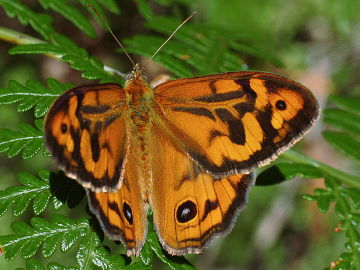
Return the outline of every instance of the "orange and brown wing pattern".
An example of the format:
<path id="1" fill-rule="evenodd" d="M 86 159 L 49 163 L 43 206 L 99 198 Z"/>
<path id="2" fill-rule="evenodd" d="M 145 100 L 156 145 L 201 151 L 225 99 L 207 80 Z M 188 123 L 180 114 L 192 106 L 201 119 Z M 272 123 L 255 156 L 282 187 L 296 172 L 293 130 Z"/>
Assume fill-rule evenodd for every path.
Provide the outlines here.
<path id="1" fill-rule="evenodd" d="M 215 176 L 227 176 L 233 174 L 246 173 L 251 172 L 254 168 L 268 163 L 298 140 L 313 124 L 318 116 L 318 105 L 312 93 L 302 85 L 283 76 L 267 73 L 245 71 L 193 78 L 175 80 L 160 85 L 153 90 L 157 101 L 157 112 L 162 120 L 158 121 L 177 147 L 184 150 L 204 170 Z"/>
<path id="2" fill-rule="evenodd" d="M 172 255 L 181 255 L 191 253 L 200 253 L 214 238 L 230 231 L 241 208 L 245 205 L 249 189 L 253 182 L 253 174 L 234 175 L 226 177 L 215 177 L 205 172 L 189 159 L 185 153 L 178 151 L 169 138 L 160 131 L 155 129 L 155 136 L 150 148 L 150 154 L 154 156 L 153 163 L 153 182 L 150 200 L 153 211 L 154 225 L 164 248 Z"/>
<path id="3" fill-rule="evenodd" d="M 57 161 L 68 176 L 76 179 L 85 187 L 89 188 L 95 191 L 114 191 L 121 184 L 122 168 L 126 153 L 127 144 L 126 131 L 126 127 L 124 119 L 124 110 L 126 109 L 124 92 L 121 87 L 115 84 L 101 84 L 97 85 L 79 87 L 71 89 L 58 98 L 51 108 L 47 116 L 45 124 L 45 142 L 50 152 Z"/>
<path id="4" fill-rule="evenodd" d="M 119 240 L 125 245 L 128 256 L 133 255 L 138 256 L 146 238 L 147 230 L 147 206 L 142 196 L 136 171 L 136 163 L 129 159 L 126 164 L 124 176 L 120 189 L 113 193 L 107 192 L 96 193 L 89 190 L 87 192 L 91 211 L 96 215 L 103 229 L 111 240 Z"/>

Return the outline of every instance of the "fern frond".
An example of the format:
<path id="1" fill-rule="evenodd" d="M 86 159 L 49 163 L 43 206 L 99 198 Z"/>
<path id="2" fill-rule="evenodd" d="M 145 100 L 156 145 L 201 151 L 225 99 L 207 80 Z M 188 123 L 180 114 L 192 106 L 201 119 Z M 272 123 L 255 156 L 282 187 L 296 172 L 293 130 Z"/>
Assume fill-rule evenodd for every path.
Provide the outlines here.
<path id="1" fill-rule="evenodd" d="M 31 258 L 26 261 L 26 270 L 47 270 L 45 269 L 52 270 L 79 270 L 79 268 L 73 267 L 67 267 L 54 262 L 51 262 L 47 264 L 47 268 L 41 264 L 39 260 L 32 258 Z M 18 268 L 15 270 L 25 270 L 24 268 Z"/>
<path id="2" fill-rule="evenodd" d="M 103 7 L 107 9 L 109 11 L 115 14 L 119 15 L 121 11 L 120 7 L 116 0 L 76 0 L 79 2 L 85 7 L 88 4 L 90 4 L 94 6 L 99 12 L 102 16 L 104 14 L 102 8 L 100 7 Z M 105 20 L 108 19 L 104 16 L 103 16 Z M 98 17 L 96 16 L 95 16 L 96 18 Z"/>
<path id="3" fill-rule="evenodd" d="M 145 0 L 134 0 L 135 4 L 136 3 L 139 13 L 148 21 L 153 19 L 154 15 L 150 6 L 150 5 L 149 1 Z"/>
<path id="4" fill-rule="evenodd" d="M 150 231 L 147 236 L 146 245 L 149 245 L 150 249 L 154 252 L 159 259 L 167 265 L 171 269 L 176 270 L 180 269 L 187 270 L 194 270 L 196 269 L 185 257 L 181 256 L 174 256 L 170 255 L 165 251 L 162 248 L 160 244 L 157 236 L 155 232 L 154 231 Z M 145 260 L 144 261 L 144 257 L 142 257 L 142 261 L 145 262 L 149 259 Z"/>
<path id="5" fill-rule="evenodd" d="M 320 194 L 315 198 L 318 204 L 323 204 L 327 197 L 334 200 L 336 202 L 335 206 L 335 210 L 340 219 L 339 227 L 337 231 L 344 233 L 348 240 L 344 245 L 347 250 L 345 258 L 342 253 L 336 267 L 332 269 L 358 269 L 360 266 L 360 251 L 358 247 L 360 246 L 360 236 L 358 228 L 360 224 L 360 217 L 359 213 L 360 203 L 360 197 L 358 191 L 340 185 L 340 184 L 334 177 L 326 177 L 326 181 L 325 181 L 327 189 L 321 191 L 321 196 Z M 345 266 L 348 267 L 341 268 Z"/>
<path id="6" fill-rule="evenodd" d="M 19 180 L 22 185 L 14 186 L 8 188 L 0 191 L 0 215 L 3 215 L 11 206 L 13 214 L 16 216 L 23 214 L 30 204 L 32 202 L 34 214 L 38 215 L 43 212 L 48 205 L 52 203 L 54 209 L 60 208 L 64 203 L 54 196 L 50 191 L 50 171 L 43 170 L 38 172 L 38 177 L 28 173 L 21 173 L 19 176 Z"/>
<path id="7" fill-rule="evenodd" d="M 161 53 L 154 57 L 154 61 L 158 62 L 172 72 L 178 77 L 188 77 L 196 75 L 207 75 L 210 73 L 221 73 L 231 71 L 236 71 L 247 68 L 245 63 L 238 53 L 238 47 L 242 47 L 244 52 L 253 55 L 281 66 L 281 62 L 277 59 L 269 56 L 259 50 L 250 50 L 251 46 L 246 46 L 237 36 L 209 26 L 205 33 L 203 26 L 190 22 L 182 27 L 168 44 L 162 49 Z M 127 46 L 128 50 L 133 53 L 150 57 L 154 52 L 164 42 L 165 38 L 161 38 L 148 35 L 137 35 L 129 39 L 125 39 L 124 42 Z M 150 21 L 146 22 L 145 26 L 150 29 L 169 36 L 175 28 L 179 25 L 179 21 L 169 17 L 155 17 Z M 147 43 L 147 47 L 142 45 Z"/>
<path id="8" fill-rule="evenodd" d="M 352 96 L 354 97 L 343 97 L 332 95 L 330 98 L 331 102 L 338 106 L 337 108 L 333 108 L 325 110 L 324 115 L 324 122 L 338 129 L 338 131 L 328 130 L 324 131 L 323 134 L 324 138 L 335 148 L 340 152 L 360 163 L 360 152 L 357 150 L 360 149 L 360 111 L 359 107 L 360 97 Z"/>
<path id="9" fill-rule="evenodd" d="M 327 212 L 330 206 L 330 205 L 335 199 L 331 191 L 322 188 L 318 188 L 313 191 L 314 194 L 313 195 L 307 194 L 303 195 L 303 199 L 305 199 L 309 201 L 313 201 L 316 202 L 320 212 L 324 213 Z"/>
<path id="10" fill-rule="evenodd" d="M 92 38 L 96 38 L 96 34 L 94 29 L 86 16 L 85 16 L 76 8 L 66 1 L 50 0 L 39 0 L 40 4 L 42 5 L 44 9 L 51 9 L 60 14 L 64 17 L 66 18 L 87 35 Z"/>
<path id="11" fill-rule="evenodd" d="M 109 253 L 102 245 L 98 235 L 94 232 L 90 232 L 81 242 L 79 249 L 76 255 L 76 259 L 78 264 L 80 265 L 80 269 L 91 269 L 95 266 L 99 267 L 106 270 L 117 269 L 121 269 L 126 263 L 124 257 L 117 255 L 110 255 Z"/>
<path id="12" fill-rule="evenodd" d="M 123 80 L 118 77 L 111 74 L 107 71 L 105 71 L 104 66 L 99 60 L 94 57 L 90 56 L 84 49 L 80 48 L 74 43 L 69 39 L 62 35 L 58 34 L 54 34 L 52 39 L 52 43 L 25 44 L 16 46 L 10 49 L 9 53 L 14 55 L 15 54 L 44 54 L 57 55 L 63 62 L 68 63 L 75 69 L 81 71 L 84 78 L 91 79 L 99 79 L 103 82 L 116 82 L 121 83 Z"/>
<path id="13" fill-rule="evenodd" d="M 72 87 L 72 84 L 62 84 L 55 79 L 49 78 L 47 81 L 48 88 L 39 82 L 31 80 L 27 81 L 25 86 L 15 81 L 10 81 L 7 88 L 0 88 L 0 104 L 5 104 L 18 103 L 17 109 L 20 113 L 34 108 L 34 115 L 36 118 L 43 117 L 54 100 L 62 93 Z"/>
<path id="14" fill-rule="evenodd" d="M 52 255 L 58 247 L 64 252 L 65 252 L 71 248 L 79 238 L 86 236 L 90 229 L 89 223 L 86 219 L 72 220 L 64 216 L 58 215 L 52 215 L 49 221 L 39 217 L 33 217 L 29 225 L 23 222 L 16 221 L 12 223 L 12 229 L 15 234 L 0 236 L 0 245 L 3 249 L 7 260 L 14 259 L 21 251 L 21 256 L 24 258 L 30 258 L 38 251 L 41 245 L 41 251 L 44 257 L 48 257 Z"/>
<path id="15" fill-rule="evenodd" d="M 18 131 L 14 131 L 9 129 L 3 128 L 0 129 L 0 152 L 6 152 L 9 158 L 11 158 L 21 153 L 24 159 L 28 159 L 36 155 L 43 146 L 42 123 L 44 122 L 41 120 L 35 120 L 35 128 L 25 123 L 20 123 L 18 126 Z"/>
<path id="16" fill-rule="evenodd" d="M 30 24 L 32 27 L 46 39 L 48 39 L 55 30 L 52 26 L 52 19 L 49 15 L 32 11 L 30 8 L 18 0 L 0 0 L 0 4 L 4 9 L 9 17 L 17 17 L 20 22 L 24 25 Z"/>

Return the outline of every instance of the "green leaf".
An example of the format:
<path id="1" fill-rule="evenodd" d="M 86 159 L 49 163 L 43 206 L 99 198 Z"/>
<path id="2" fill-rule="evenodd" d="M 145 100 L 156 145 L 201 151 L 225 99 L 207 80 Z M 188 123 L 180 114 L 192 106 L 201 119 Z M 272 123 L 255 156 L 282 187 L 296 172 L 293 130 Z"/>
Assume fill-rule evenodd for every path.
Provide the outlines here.
<path id="1" fill-rule="evenodd" d="M 349 157 L 359 162 L 360 160 L 360 137 L 358 138 L 349 136 L 347 133 L 328 131 L 324 131 L 323 134 L 324 138 L 333 146 L 340 152 Z"/>
<path id="2" fill-rule="evenodd" d="M 52 37 L 51 44 L 31 44 L 19 45 L 14 47 L 10 50 L 10 54 L 47 54 L 54 55 L 60 57 L 60 60 L 71 65 L 75 69 L 83 72 L 82 75 L 84 78 L 91 79 L 99 79 L 103 82 L 116 82 L 121 84 L 124 80 L 116 76 L 115 76 L 107 71 L 105 71 L 103 64 L 99 60 L 94 57 L 88 55 L 85 49 L 80 48 L 68 38 L 59 34 L 53 34 Z"/>
<path id="3" fill-rule="evenodd" d="M 332 193 L 328 190 L 319 188 L 314 190 L 314 195 L 303 195 L 303 198 L 310 201 L 316 201 L 320 212 L 324 213 L 328 211 L 330 204 L 330 203 L 334 201 L 334 197 Z"/>
<path id="4" fill-rule="evenodd" d="M 46 268 L 42 266 L 42 265 L 38 260 L 34 259 L 31 258 L 26 261 L 26 265 L 27 269 L 36 270 L 46 270 Z"/>
<path id="5" fill-rule="evenodd" d="M 324 112 L 324 122 L 335 127 L 340 129 L 341 131 L 346 132 L 352 133 L 356 135 L 360 134 L 360 116 L 351 112 L 346 111 L 338 109 L 326 109 Z"/>
<path id="6" fill-rule="evenodd" d="M 108 251 L 103 247 L 101 246 L 101 242 L 98 236 L 95 232 L 91 232 L 83 238 L 76 256 L 77 261 L 81 268 L 82 269 L 92 269 L 94 265 L 106 270 L 117 269 L 121 269 L 125 265 L 125 261 L 123 257 L 118 255 L 110 255 Z"/>
<path id="7" fill-rule="evenodd" d="M 245 44 L 244 40 L 238 33 L 234 33 L 208 26 L 205 31 L 203 25 L 197 24 L 190 21 L 178 31 L 173 38 L 176 42 L 172 40 L 164 47 L 159 55 L 154 58 L 154 60 L 164 65 L 178 76 L 177 70 L 172 70 L 168 63 L 164 63 L 159 56 L 166 55 L 176 56 L 177 59 L 172 58 L 172 62 L 175 67 L 185 62 L 192 66 L 191 70 L 194 70 L 196 75 L 207 75 L 210 73 L 221 73 L 231 71 L 238 71 L 242 69 L 247 69 L 247 67 L 242 59 L 238 54 L 239 50 L 249 55 L 254 55 L 282 67 L 281 61 L 258 50 L 249 45 Z M 150 40 L 154 36 L 149 36 L 146 41 L 143 35 L 141 38 L 148 46 L 138 46 L 145 43 L 139 42 L 139 36 L 124 41 L 130 51 L 141 55 L 150 56 L 163 42 L 165 38 L 155 42 Z M 179 25 L 180 21 L 174 19 L 169 17 L 160 17 L 158 16 L 145 23 L 145 26 L 150 29 L 166 35 L 167 36 L 171 34 L 175 28 Z M 177 62 L 175 66 L 174 61 Z"/>
<path id="8" fill-rule="evenodd" d="M 66 18 L 70 21 L 82 31 L 87 35 L 92 38 L 96 38 L 96 34 L 95 31 L 87 18 L 78 10 L 65 1 L 51 0 L 39 0 L 40 4 L 46 9 L 51 9 L 57 12 Z"/>
<path id="9" fill-rule="evenodd" d="M 158 240 L 158 238 L 155 232 L 153 231 L 152 231 L 148 233 L 147 240 L 146 240 L 149 244 L 154 253 L 156 254 L 158 258 L 166 264 L 167 264 L 170 269 L 179 270 L 177 269 L 191 270 L 195 270 L 196 268 L 187 260 L 182 256 L 174 256 L 170 255 L 165 251 L 162 248 Z"/>
<path id="10" fill-rule="evenodd" d="M 305 164 L 297 163 L 293 163 L 279 162 L 274 165 L 268 168 L 263 171 L 257 176 L 256 183 L 257 186 L 264 186 L 271 185 L 283 182 L 283 181 L 290 180 L 298 176 L 302 178 L 319 178 L 323 176 L 323 173 L 317 168 L 313 166 Z"/>
<path id="11" fill-rule="evenodd" d="M 147 20 L 151 20 L 154 16 L 154 15 L 148 1 L 146 0 L 134 0 L 138 8 L 139 13 Z"/>
<path id="12" fill-rule="evenodd" d="M 2 215 L 11 207 L 13 207 L 13 214 L 17 216 L 24 213 L 24 212 L 28 207 L 31 201 L 33 201 L 33 209 L 35 214 L 38 215 L 43 212 L 49 203 L 52 196 L 50 192 L 49 180 L 50 172 L 45 170 L 39 172 L 39 177 L 34 176 L 28 173 L 21 173 L 19 176 L 20 183 L 23 185 L 10 187 L 4 190 L 0 190 L 0 215 Z"/>
<path id="13" fill-rule="evenodd" d="M 232 34 L 225 31 L 209 27 L 204 31 L 203 25 L 193 23 L 189 22 L 177 32 L 175 36 L 164 46 L 159 54 L 154 57 L 154 61 L 158 62 L 164 66 L 178 77 L 188 77 L 196 75 L 208 75 L 209 72 L 216 73 L 220 73 L 230 71 L 234 71 L 246 68 L 246 66 L 241 58 L 231 47 L 236 41 L 232 36 Z M 138 35 L 124 41 L 127 47 L 130 52 L 150 57 L 161 45 L 165 41 L 166 37 L 172 33 L 175 28 L 179 25 L 180 21 L 174 19 L 169 17 L 155 17 L 144 25 L 150 29 L 166 35 L 165 37 L 159 38 L 152 36 Z M 148 44 L 144 47 L 142 44 Z"/>
<path id="14" fill-rule="evenodd" d="M 344 259 L 344 261 L 348 261 L 350 268 L 346 269 L 357 269 L 360 264 L 360 235 L 357 226 L 356 220 L 351 219 L 359 214 L 354 210 L 350 201 L 354 199 L 358 200 L 358 195 L 349 199 L 349 192 L 344 191 L 343 187 L 341 187 L 336 179 L 332 177 L 326 177 L 326 185 L 332 193 L 336 202 L 335 210 L 339 217 L 341 221 L 342 226 L 341 227 L 345 235 L 348 240 L 345 244 L 346 249 L 351 253 L 346 253 L 341 255 L 341 259 Z"/>
<path id="15" fill-rule="evenodd" d="M 0 88 L 0 104 L 5 104 L 18 103 L 17 110 L 20 112 L 26 111 L 34 108 L 34 115 L 38 118 L 44 116 L 50 106 L 57 97 L 65 91 L 72 87 L 72 84 L 62 84 L 55 79 L 49 78 L 47 81 L 48 88 L 39 82 L 30 80 L 26 82 L 26 86 L 24 86 L 19 83 L 15 81 L 10 81 L 7 88 Z"/>
<path id="16" fill-rule="evenodd" d="M 355 210 L 360 208 L 360 193 L 356 190 L 342 186 L 339 186 L 339 191 L 342 196 L 347 198 L 349 202 Z"/>
<path id="17" fill-rule="evenodd" d="M 49 15 L 40 13 L 33 12 L 30 8 L 18 0 L 0 0 L 0 4 L 4 9 L 9 17 L 17 17 L 20 22 L 24 25 L 30 24 L 32 27 L 46 39 L 49 39 L 50 35 L 55 32 L 54 28 L 51 26 L 52 22 L 52 18 Z"/>
<path id="18" fill-rule="evenodd" d="M 37 259 L 31 258 L 26 261 L 26 270 L 41 270 L 46 269 Z M 49 264 L 48 262 L 47 269 L 50 270 L 77 270 L 80 268 L 70 267 L 66 267 L 54 262 L 50 262 Z M 15 270 L 24 270 L 24 268 L 18 268 Z"/>
<path id="19" fill-rule="evenodd" d="M 0 129 L 0 152 L 6 152 L 9 158 L 11 158 L 22 152 L 22 156 L 24 159 L 28 159 L 32 157 L 37 154 L 39 150 L 43 147 L 43 137 L 42 132 L 38 129 L 31 126 L 25 123 L 20 123 L 18 126 L 18 131 L 14 131 L 9 129 L 3 128 Z"/>
<path id="20" fill-rule="evenodd" d="M 100 4 L 105 8 L 111 12 L 115 14 L 119 15 L 121 10 L 120 9 L 119 4 L 115 1 L 117 0 L 100 0 L 102 1 L 96 0 L 77 0 L 80 2 L 85 6 L 88 4 L 90 4 L 94 6 L 99 12 L 102 15 L 105 20 L 106 18 L 102 10 Z"/>
<path id="21" fill-rule="evenodd" d="M 186 49 L 182 50 L 176 50 L 175 52 L 171 42 L 165 46 L 161 53 L 154 57 L 154 61 L 155 61 L 161 64 L 170 71 L 174 73 L 178 77 L 189 77 L 194 76 L 192 72 L 193 68 L 186 63 L 183 62 L 183 60 L 179 61 L 180 58 L 186 53 Z M 161 38 L 154 37 L 142 35 L 137 35 L 130 39 L 125 39 L 124 42 L 128 48 L 128 52 L 136 54 L 143 55 L 149 57 L 153 54 L 163 41 Z M 178 54 L 177 51 L 181 51 L 181 54 Z M 143 46 L 142 44 L 147 44 L 147 46 Z"/>
<path id="22" fill-rule="evenodd" d="M 86 219 L 80 219 L 75 221 L 63 216 L 57 215 L 51 216 L 50 221 L 37 217 L 33 217 L 31 220 L 31 226 L 30 226 L 23 222 L 12 222 L 12 228 L 15 234 L 0 236 L 0 245 L 4 249 L 5 257 L 8 260 L 14 259 L 21 251 L 23 258 L 28 258 L 34 255 L 38 251 L 39 247 L 49 239 L 47 244 L 42 246 L 42 253 L 47 256 L 51 256 L 58 246 L 64 247 L 63 246 L 68 245 L 65 250 L 67 250 L 74 245 L 75 241 L 68 241 L 64 244 L 64 239 L 74 238 L 76 240 L 86 235 L 90 228 Z M 61 238 L 61 241 L 54 241 L 54 236 L 56 235 Z"/>
<path id="23" fill-rule="evenodd" d="M 284 63 L 278 58 L 261 50 L 249 45 L 241 43 L 242 42 L 237 41 L 232 43 L 231 46 L 234 50 L 245 53 L 247 55 L 251 55 L 266 61 L 273 64 L 274 65 L 281 68 L 285 67 Z"/>
<path id="24" fill-rule="evenodd" d="M 359 114 L 360 112 L 360 106 L 359 108 L 360 101 L 360 97 L 356 96 L 351 96 L 347 97 L 336 95 L 330 95 L 328 99 L 333 103 L 338 106 L 348 111 L 353 112 Z"/>
<path id="25" fill-rule="evenodd" d="M 142 249 L 140 254 L 140 258 L 143 264 L 147 266 L 153 265 L 152 264 L 154 256 L 154 252 L 152 250 L 150 243 L 147 241 L 146 241 Z"/>

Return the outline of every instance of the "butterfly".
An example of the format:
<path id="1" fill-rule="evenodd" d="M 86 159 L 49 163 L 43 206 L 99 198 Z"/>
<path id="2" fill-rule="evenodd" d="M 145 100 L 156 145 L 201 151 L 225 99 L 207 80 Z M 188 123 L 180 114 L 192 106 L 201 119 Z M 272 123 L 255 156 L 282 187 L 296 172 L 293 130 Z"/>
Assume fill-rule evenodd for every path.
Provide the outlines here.
<path id="1" fill-rule="evenodd" d="M 163 247 L 171 255 L 198 254 L 215 238 L 231 231 L 238 213 L 246 204 L 249 191 L 254 182 L 254 170 L 269 163 L 300 139 L 314 125 L 319 113 L 318 104 L 312 93 L 304 86 L 283 76 L 265 72 L 243 71 L 198 77 L 177 79 L 163 83 L 151 89 L 137 64 L 128 76 L 124 87 L 111 83 L 75 87 L 62 94 L 51 107 L 47 115 L 45 125 L 45 143 L 61 168 L 68 176 L 77 180 L 87 191 L 90 209 L 96 216 L 109 238 L 122 241 L 129 255 L 139 255 L 147 234 L 147 212 L 152 209 L 154 226 Z"/>

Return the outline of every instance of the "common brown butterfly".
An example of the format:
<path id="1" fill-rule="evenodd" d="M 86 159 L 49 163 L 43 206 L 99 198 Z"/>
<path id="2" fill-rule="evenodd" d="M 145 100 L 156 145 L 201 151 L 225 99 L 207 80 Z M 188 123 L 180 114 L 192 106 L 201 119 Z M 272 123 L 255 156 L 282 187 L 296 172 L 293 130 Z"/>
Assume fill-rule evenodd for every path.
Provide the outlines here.
<path id="1" fill-rule="evenodd" d="M 239 211 L 246 203 L 249 190 L 254 181 L 254 170 L 270 162 L 300 139 L 311 128 L 318 116 L 318 104 L 312 93 L 304 86 L 283 76 L 265 72 L 243 71 L 198 77 L 177 79 L 163 83 L 152 89 L 148 84 L 139 66 L 135 65 L 133 71 L 127 76 L 125 86 L 110 83 L 76 87 L 67 91 L 58 98 L 49 110 L 45 125 L 46 145 L 65 173 L 79 182 L 87 191 L 90 208 L 100 222 L 103 229 L 111 239 L 120 240 L 124 243 L 128 255 L 139 255 L 147 234 L 147 209 L 152 208 L 154 225 L 162 245 L 170 254 L 177 255 L 192 253 L 201 253 L 213 238 L 228 233 L 233 226 Z"/>

